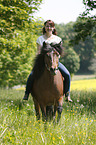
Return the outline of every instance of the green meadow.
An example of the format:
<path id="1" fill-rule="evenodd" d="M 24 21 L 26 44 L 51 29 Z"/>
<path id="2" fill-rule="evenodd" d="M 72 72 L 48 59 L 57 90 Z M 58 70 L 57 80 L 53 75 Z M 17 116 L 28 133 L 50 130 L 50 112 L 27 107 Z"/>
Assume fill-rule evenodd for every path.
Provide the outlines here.
<path id="1" fill-rule="evenodd" d="M 28 101 L 22 101 L 23 96 L 24 94 L 24 90 L 6 89 L 0 89 L 0 137 L 0 141 L 1 145 L 65 145 L 96 145 L 96 90 L 89 90 L 91 89 L 83 90 L 71 90 L 71 98 L 72 98 L 74 102 L 73 103 L 69 103 L 64 101 L 63 108 L 62 116 L 60 121 L 59 124 L 54 125 L 52 121 L 46 123 L 46 130 L 45 127 L 45 123 L 41 121 L 43 120 L 37 121 L 36 119 L 34 105 L 31 95 L 30 96 Z M 77 82 L 76 85 L 77 87 Z"/>

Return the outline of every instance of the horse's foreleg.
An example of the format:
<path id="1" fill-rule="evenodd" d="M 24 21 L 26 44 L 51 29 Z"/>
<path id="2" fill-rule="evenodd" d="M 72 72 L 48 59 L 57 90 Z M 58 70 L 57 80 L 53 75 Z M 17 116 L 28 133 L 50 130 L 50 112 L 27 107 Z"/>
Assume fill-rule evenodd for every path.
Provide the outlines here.
<path id="1" fill-rule="evenodd" d="M 55 124 L 56 112 L 57 108 L 55 104 L 54 106 L 53 117 L 53 123 Z"/>
<path id="2" fill-rule="evenodd" d="M 60 121 L 62 110 L 63 98 L 64 97 L 61 97 L 58 102 L 57 112 L 58 111 L 57 123 Z"/>
<path id="3" fill-rule="evenodd" d="M 45 122 L 47 119 L 46 110 L 46 106 L 40 105 L 42 113 L 42 120 Z"/>
<path id="4" fill-rule="evenodd" d="M 62 106 L 60 104 L 57 108 L 58 113 L 57 122 L 57 124 L 60 120 L 62 111 Z"/>
<path id="5" fill-rule="evenodd" d="M 36 99 L 33 98 L 34 103 L 35 107 L 36 114 L 37 120 L 40 120 L 40 108 L 39 104 L 36 100 Z"/>
<path id="6" fill-rule="evenodd" d="M 46 113 L 47 117 L 49 120 L 50 122 L 52 120 L 53 114 L 53 106 L 51 105 L 52 106 L 47 106 L 46 109 Z"/>

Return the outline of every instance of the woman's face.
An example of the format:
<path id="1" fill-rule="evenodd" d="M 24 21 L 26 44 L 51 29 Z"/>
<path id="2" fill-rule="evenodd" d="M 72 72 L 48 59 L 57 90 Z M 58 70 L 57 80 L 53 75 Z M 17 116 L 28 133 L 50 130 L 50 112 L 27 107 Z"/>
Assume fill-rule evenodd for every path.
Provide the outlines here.
<path id="1" fill-rule="evenodd" d="M 50 26 L 52 25 L 48 23 L 46 23 L 45 28 L 46 33 L 51 33 L 49 32 L 53 33 L 52 32 L 54 28 L 55 27 Z"/>

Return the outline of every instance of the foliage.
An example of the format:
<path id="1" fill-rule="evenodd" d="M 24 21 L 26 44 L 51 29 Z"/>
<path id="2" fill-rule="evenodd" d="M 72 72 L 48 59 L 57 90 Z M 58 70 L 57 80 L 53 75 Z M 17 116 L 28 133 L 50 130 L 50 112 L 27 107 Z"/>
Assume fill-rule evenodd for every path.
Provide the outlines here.
<path id="1" fill-rule="evenodd" d="M 74 39 L 71 40 L 71 44 L 72 43 L 78 44 L 80 40 L 86 41 L 85 40 L 87 36 L 91 36 L 95 38 L 96 41 L 96 33 L 93 33 L 93 29 L 96 29 L 96 15 L 91 15 L 91 10 L 92 12 L 95 8 L 96 10 L 96 1 L 94 0 L 83 0 L 83 2 L 85 6 L 86 10 L 79 16 L 77 21 L 76 22 L 74 26 L 75 32 L 77 33 L 74 38 Z"/>
<path id="2" fill-rule="evenodd" d="M 8 86 L 10 87 L 14 85 L 21 84 L 26 82 L 26 78 L 31 70 L 32 68 L 32 59 L 33 59 L 36 52 L 36 38 L 37 38 L 34 34 L 34 38 L 31 33 L 27 34 L 29 33 L 25 34 L 24 32 L 17 31 L 14 33 L 19 34 L 13 40 L 7 41 L 5 41 L 2 37 L 2 48 L 0 58 L 0 63 L 1 61 L 0 68 L 0 82 L 1 86 Z M 4 44 L 3 42 L 4 40 Z"/>
<path id="3" fill-rule="evenodd" d="M 89 67 L 91 64 L 91 59 L 95 58 L 94 57 L 95 52 L 94 41 L 91 37 L 88 38 L 87 36 L 88 40 L 87 38 L 84 42 L 80 41 L 78 45 L 74 45 L 74 49 L 77 54 L 79 54 L 80 60 L 80 72 L 88 72 L 89 71 Z"/>
<path id="4" fill-rule="evenodd" d="M 62 38 L 63 44 L 64 49 L 65 48 L 69 48 L 69 43 L 71 38 L 72 39 L 74 36 L 74 27 L 73 29 L 74 22 L 69 22 L 69 23 L 65 25 L 66 24 L 56 24 L 56 28 L 58 36 Z"/>
<path id="5" fill-rule="evenodd" d="M 12 0 L 14 1 L 6 0 L 1 0 L 0 3 L 0 32 L 1 36 L 0 41 L 0 85 L 3 86 L 7 86 L 11 87 L 14 85 L 21 84 L 25 84 L 26 80 L 27 77 L 32 68 L 32 61 L 36 52 L 36 42 L 37 36 L 40 31 L 42 23 L 38 19 L 38 22 L 33 19 L 34 12 L 37 10 L 42 1 L 43 0 L 34 0 L 36 1 L 30 0 L 25 0 L 27 1 L 19 0 Z"/>
<path id="6" fill-rule="evenodd" d="M 71 90 L 71 97 L 74 101 L 75 102 L 71 104 L 64 101 L 62 115 L 61 120 L 59 124 L 54 125 L 53 122 L 48 122 L 46 125 L 46 131 L 45 129 L 45 125 L 41 120 L 39 121 L 36 120 L 35 112 L 34 107 L 33 101 L 30 97 L 28 102 L 22 102 L 21 100 L 24 93 L 24 91 L 11 90 L 0 89 L 0 101 L 3 103 L 0 103 L 1 112 L 0 117 L 0 123 L 1 127 L 0 129 L 1 133 L 0 137 L 0 141 L 2 145 L 5 144 L 15 144 L 28 144 L 32 145 L 37 144 L 41 145 L 46 144 L 46 145 L 61 144 L 67 144 L 65 145 L 76 144 L 88 144 L 88 145 L 96 143 L 96 101 L 95 97 L 96 95 L 96 91 L 84 90 L 81 91 Z M 80 86 L 79 80 L 75 85 L 75 80 L 74 82 L 75 86 Z M 91 85 L 92 86 L 93 85 L 93 81 L 92 80 Z"/>
<path id="7" fill-rule="evenodd" d="M 71 74 L 71 75 L 76 73 L 79 69 L 80 65 L 79 61 L 80 62 L 79 56 L 76 54 L 76 52 L 71 48 L 67 49 L 63 52 L 65 53 L 64 57 L 61 58 L 61 62 L 65 65 Z"/>
<path id="8" fill-rule="evenodd" d="M 58 36 L 62 38 L 64 50 L 63 51 L 64 55 L 65 56 L 61 57 L 60 61 L 66 66 L 71 74 L 71 75 L 77 72 L 79 68 L 80 64 L 80 62 L 79 57 L 73 49 L 74 48 L 70 48 L 69 45 L 69 41 L 73 36 L 74 35 L 73 28 L 73 22 L 71 22 L 65 25 L 66 24 L 56 24 L 56 28 L 58 35 Z"/>
<path id="9" fill-rule="evenodd" d="M 20 0 L 11 0 L 13 1 L 7 0 L 1 0 L 0 3 L 0 28 L 1 26 L 0 32 L 2 36 L 3 37 L 8 38 L 12 38 L 14 34 L 13 33 L 15 29 L 22 30 L 26 29 L 25 28 L 31 20 L 31 18 L 35 11 L 38 10 L 38 6 L 41 4 L 42 0 L 34 0 L 36 1 L 30 0 L 24 0 L 26 1 Z"/>
<path id="10" fill-rule="evenodd" d="M 93 71 L 96 75 L 96 53 L 95 56 L 91 61 L 91 66 L 89 66 L 89 70 Z"/>
<path id="11" fill-rule="evenodd" d="M 71 45 L 72 49 L 76 51 L 75 52 L 79 55 L 80 60 L 79 64 L 80 62 L 80 67 L 79 72 L 87 72 L 89 71 L 89 67 L 91 64 L 90 60 L 91 62 L 91 60 L 94 56 L 95 50 L 95 46 L 96 44 L 95 39 L 94 39 L 90 37 L 86 37 L 88 38 L 85 41 L 81 41 L 77 44 L 75 44 Z M 77 22 L 71 22 L 67 24 L 66 25 L 62 24 L 57 25 L 56 23 L 56 28 L 59 36 L 62 38 L 63 42 L 63 47 L 67 49 L 69 49 L 70 45 L 70 40 L 74 39 L 74 38 L 76 34 L 76 32 L 74 30 L 74 24 Z M 95 34 L 96 29 L 94 29 L 93 33 Z M 65 49 L 64 52 L 65 54 Z M 68 62 L 67 64 L 69 65 Z M 73 67 L 74 69 L 74 64 Z M 64 59 L 64 57 L 62 58 Z M 72 57 L 71 59 L 73 59 Z M 64 60 L 62 61 L 64 62 Z M 78 23 L 78 20 L 77 21 Z"/>
<path id="12" fill-rule="evenodd" d="M 85 10 L 84 15 L 86 15 L 90 12 L 88 11 L 91 11 L 96 8 L 96 0 L 83 0 L 83 2 L 86 7 L 86 12 Z"/>

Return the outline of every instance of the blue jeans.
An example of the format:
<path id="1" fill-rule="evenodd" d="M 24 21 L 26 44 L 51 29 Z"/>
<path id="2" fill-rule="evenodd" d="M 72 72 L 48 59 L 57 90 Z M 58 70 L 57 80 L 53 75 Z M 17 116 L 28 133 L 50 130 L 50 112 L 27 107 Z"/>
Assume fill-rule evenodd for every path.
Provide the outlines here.
<path id="1" fill-rule="evenodd" d="M 64 78 L 64 82 L 63 80 L 64 86 L 64 93 L 66 97 L 68 93 L 69 95 L 70 93 L 70 85 L 71 79 L 70 74 L 66 67 L 61 63 L 59 61 L 59 67 L 58 67 L 61 73 Z"/>
<path id="2" fill-rule="evenodd" d="M 64 93 L 66 97 L 68 92 L 69 95 L 70 93 L 70 83 L 71 79 L 70 78 L 70 74 L 66 67 L 61 63 L 59 61 L 59 66 L 58 67 L 61 73 L 64 78 L 64 83 L 63 81 L 64 85 Z M 32 85 L 33 85 L 33 81 L 34 81 L 32 76 L 33 72 L 31 72 L 28 78 L 26 85 L 26 89 L 25 94 L 28 94 L 28 96 L 31 91 Z"/>

